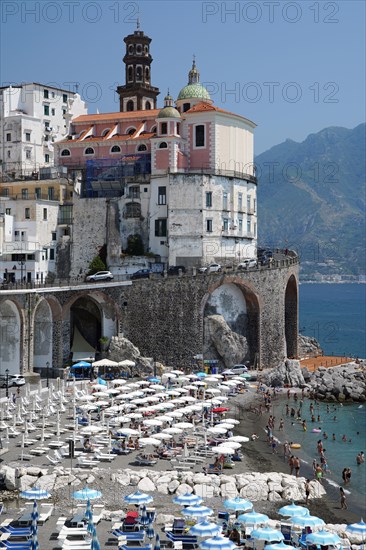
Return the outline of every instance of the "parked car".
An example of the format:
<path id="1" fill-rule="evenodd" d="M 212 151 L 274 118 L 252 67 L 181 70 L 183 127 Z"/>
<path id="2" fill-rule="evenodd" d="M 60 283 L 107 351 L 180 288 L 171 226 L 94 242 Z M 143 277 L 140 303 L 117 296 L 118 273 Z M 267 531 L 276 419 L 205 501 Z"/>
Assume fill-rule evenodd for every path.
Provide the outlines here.
<path id="1" fill-rule="evenodd" d="M 110 281 L 114 278 L 112 273 L 109 271 L 101 271 L 94 274 L 90 275 L 86 277 L 86 281 L 99 281 L 103 280 Z"/>
<path id="2" fill-rule="evenodd" d="M 238 265 L 238 269 L 246 269 L 257 266 L 257 260 L 255 259 L 245 259 Z"/>
<path id="3" fill-rule="evenodd" d="M 25 384 L 25 380 L 23 376 L 19 374 L 9 374 L 8 377 L 8 387 L 17 386 L 21 386 Z M 1 374 L 3 375 L 0 375 L 0 387 L 4 388 L 5 387 L 7 386 L 7 380 L 6 375 Z"/>
<path id="4" fill-rule="evenodd" d="M 220 264 L 216 263 L 213 263 L 208 266 L 199 268 L 198 271 L 202 273 L 206 273 L 221 272 L 222 268 Z"/>
<path id="5" fill-rule="evenodd" d="M 179 270 L 181 270 L 183 274 L 184 273 L 186 272 L 186 268 L 183 266 L 170 266 L 167 272 L 169 276 L 170 275 L 179 275 Z"/>
<path id="6" fill-rule="evenodd" d="M 142 269 L 137 271 L 131 275 L 130 279 L 133 280 L 145 278 L 150 278 L 151 270 L 146 268 L 147 269 Z"/>
<path id="7" fill-rule="evenodd" d="M 230 366 L 230 370 L 236 375 L 242 374 L 247 372 L 248 371 L 248 367 L 246 365 L 242 364 L 238 364 L 231 367 Z"/>

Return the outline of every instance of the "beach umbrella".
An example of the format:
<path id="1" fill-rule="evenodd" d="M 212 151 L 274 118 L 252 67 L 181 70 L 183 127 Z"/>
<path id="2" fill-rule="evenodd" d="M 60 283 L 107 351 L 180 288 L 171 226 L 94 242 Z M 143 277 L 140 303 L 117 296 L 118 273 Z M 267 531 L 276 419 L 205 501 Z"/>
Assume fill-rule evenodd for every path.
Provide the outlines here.
<path id="1" fill-rule="evenodd" d="M 154 436 L 155 439 L 164 440 L 172 439 L 174 437 L 170 434 L 161 432 L 159 433 L 155 433 Z"/>
<path id="2" fill-rule="evenodd" d="M 143 424 L 147 426 L 159 427 L 163 425 L 163 421 L 153 418 L 151 419 L 149 419 L 143 420 Z"/>
<path id="3" fill-rule="evenodd" d="M 26 499 L 33 500 L 39 500 L 46 499 L 51 497 L 51 494 L 47 491 L 38 487 L 33 487 L 33 488 L 23 491 L 20 494 L 21 497 Z"/>
<path id="4" fill-rule="evenodd" d="M 151 541 L 154 538 L 155 534 L 154 528 L 153 527 L 153 523 L 150 521 L 147 527 L 146 531 L 146 535 Z"/>
<path id="5" fill-rule="evenodd" d="M 196 376 L 201 378 L 205 378 L 207 375 L 207 373 L 203 372 L 200 372 L 196 373 Z"/>
<path id="6" fill-rule="evenodd" d="M 73 493 L 73 498 L 77 500 L 93 500 L 101 497 L 102 493 L 100 491 L 86 487 L 82 489 Z"/>
<path id="7" fill-rule="evenodd" d="M 136 492 L 131 494 L 124 497 L 124 501 L 128 503 L 129 504 L 134 504 L 138 505 L 145 504 L 149 503 L 153 501 L 153 497 L 150 495 L 136 491 Z"/>
<path id="8" fill-rule="evenodd" d="M 142 525 L 147 525 L 151 522 L 150 521 L 147 514 L 146 505 L 143 505 L 141 511 L 141 513 L 139 519 L 139 523 Z"/>
<path id="9" fill-rule="evenodd" d="M 204 520 L 203 521 L 196 524 L 192 527 L 189 530 L 189 534 L 196 536 L 203 537 L 210 536 L 214 536 L 220 533 L 221 531 L 221 526 L 220 526 L 215 523 Z"/>
<path id="10" fill-rule="evenodd" d="M 361 521 L 353 524 L 348 525 L 345 530 L 347 532 L 353 534 L 358 535 L 362 537 L 366 537 L 366 524 L 361 518 Z"/>
<path id="11" fill-rule="evenodd" d="M 236 544 L 231 541 L 227 538 L 221 535 L 217 535 L 213 537 L 204 541 L 199 545 L 202 550 L 232 550 L 236 548 Z"/>
<path id="12" fill-rule="evenodd" d="M 90 545 L 90 550 L 101 550 L 100 544 L 98 539 L 97 536 L 96 529 L 94 528 L 92 536 L 91 547 Z"/>
<path id="13" fill-rule="evenodd" d="M 172 435 L 176 435 L 184 433 L 183 432 L 183 430 L 179 428 L 171 427 L 170 428 L 166 428 L 162 430 L 163 433 L 167 433 Z"/>
<path id="14" fill-rule="evenodd" d="M 184 515 L 191 516 L 196 518 L 209 516 L 213 514 L 213 510 L 210 508 L 205 506 L 197 505 L 193 505 L 189 506 L 180 512 Z"/>
<path id="15" fill-rule="evenodd" d="M 295 547 L 284 543 L 285 542 L 279 542 L 281 543 L 277 543 L 271 544 L 264 546 L 264 550 L 297 550 L 299 549 Z"/>
<path id="16" fill-rule="evenodd" d="M 214 453 L 217 454 L 226 455 L 230 455 L 235 454 L 235 449 L 225 446 L 221 447 L 217 446 L 219 447 L 214 447 L 210 450 Z"/>
<path id="17" fill-rule="evenodd" d="M 298 505 L 296 505 L 293 501 L 292 504 L 281 507 L 278 511 L 279 514 L 286 517 L 291 517 L 307 515 L 309 514 L 309 512 L 308 508 Z"/>
<path id="18" fill-rule="evenodd" d="M 234 441 L 226 441 L 224 442 L 219 444 L 218 447 L 219 448 L 226 447 L 235 449 L 239 449 L 241 447 L 241 443 Z"/>
<path id="19" fill-rule="evenodd" d="M 36 529 L 34 533 L 32 535 L 31 543 L 29 547 L 29 550 L 37 550 L 39 549 L 38 536 L 38 530 L 36 526 Z"/>
<path id="20" fill-rule="evenodd" d="M 141 443 L 139 444 L 146 445 L 159 446 L 161 442 L 159 440 L 152 437 L 143 437 L 145 438 L 140 438 L 139 442 Z"/>
<path id="21" fill-rule="evenodd" d="M 38 521 L 38 517 L 39 517 L 37 501 L 35 499 L 34 501 L 31 515 L 32 525 L 34 521 L 35 523 Z"/>
<path id="22" fill-rule="evenodd" d="M 203 500 L 200 496 L 193 494 L 189 493 L 185 493 L 185 494 L 177 496 L 173 498 L 173 502 L 180 505 L 185 506 L 197 505 L 201 504 Z"/>
<path id="23" fill-rule="evenodd" d="M 160 550 L 160 538 L 159 534 L 156 534 L 154 549 L 152 550 Z"/>
<path id="24" fill-rule="evenodd" d="M 285 538 L 281 531 L 268 527 L 260 527 L 256 529 L 254 529 L 251 533 L 251 537 L 258 540 L 263 540 L 272 542 L 273 541 L 281 541 Z"/>
<path id="25" fill-rule="evenodd" d="M 255 525 L 267 523 L 269 521 L 269 517 L 266 514 L 258 513 L 253 510 L 251 512 L 245 513 L 238 516 L 237 521 L 240 523 L 251 525 Z"/>
<path id="26" fill-rule="evenodd" d="M 328 531 L 322 530 L 315 533 L 312 533 L 306 536 L 306 543 L 308 544 L 324 546 L 340 544 L 342 542 L 339 536 L 334 533 Z"/>
<path id="27" fill-rule="evenodd" d="M 234 441 L 238 442 L 243 443 L 249 442 L 251 440 L 247 437 L 243 436 L 232 436 L 227 439 L 227 441 Z"/>
<path id="28" fill-rule="evenodd" d="M 248 510 L 253 508 L 253 504 L 248 500 L 239 497 L 235 497 L 235 498 L 228 499 L 224 501 L 224 507 L 230 510 L 235 510 L 233 511 L 242 510 Z"/>
<path id="29" fill-rule="evenodd" d="M 89 522 L 92 518 L 92 512 L 90 498 L 88 498 L 85 512 L 84 516 Z"/>
<path id="30" fill-rule="evenodd" d="M 307 514 L 305 515 L 299 516 L 295 516 L 291 518 L 290 517 L 290 522 L 294 525 L 300 527 L 319 527 L 325 525 L 325 522 L 320 518 L 316 516 L 312 516 Z"/>
<path id="31" fill-rule="evenodd" d="M 194 424 L 190 422 L 178 422 L 173 425 L 176 427 L 182 429 L 190 429 L 194 428 Z"/>

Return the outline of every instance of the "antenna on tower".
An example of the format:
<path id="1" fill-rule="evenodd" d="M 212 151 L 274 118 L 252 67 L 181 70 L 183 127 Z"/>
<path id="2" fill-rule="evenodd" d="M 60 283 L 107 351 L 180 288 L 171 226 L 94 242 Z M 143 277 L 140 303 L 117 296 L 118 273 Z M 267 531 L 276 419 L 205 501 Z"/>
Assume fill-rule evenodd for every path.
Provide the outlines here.
<path id="1" fill-rule="evenodd" d="M 137 31 L 141 30 L 140 29 L 140 16 L 138 16 L 137 19 Z"/>

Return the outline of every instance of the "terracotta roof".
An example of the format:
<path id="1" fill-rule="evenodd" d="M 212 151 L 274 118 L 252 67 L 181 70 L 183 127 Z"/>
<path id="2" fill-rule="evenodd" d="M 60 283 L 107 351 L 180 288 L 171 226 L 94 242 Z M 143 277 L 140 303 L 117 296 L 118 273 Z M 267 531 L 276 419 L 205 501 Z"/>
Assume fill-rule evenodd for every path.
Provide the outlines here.
<path id="1" fill-rule="evenodd" d="M 160 109 L 155 109 L 153 110 L 145 110 L 126 112 L 116 112 L 99 114 L 81 115 L 72 120 L 73 125 L 75 123 L 100 122 L 115 122 L 126 119 L 127 120 L 136 120 L 156 118 L 160 111 Z"/>
<path id="2" fill-rule="evenodd" d="M 143 133 L 136 137 L 128 134 L 120 135 L 116 135 L 107 140 L 106 137 L 108 136 L 102 136 L 86 138 L 85 140 L 81 140 L 81 138 L 71 140 L 69 139 L 65 139 L 56 143 L 59 145 L 62 144 L 68 145 L 76 143 L 82 143 L 86 145 L 92 142 L 100 142 L 111 143 L 115 141 L 125 141 L 130 140 L 136 141 L 149 139 L 155 136 L 155 133 Z"/>
<path id="3" fill-rule="evenodd" d="M 237 114 L 217 107 L 206 102 L 202 102 L 195 105 L 183 114 L 191 113 L 206 112 L 212 112 L 212 111 L 226 114 L 240 118 L 253 125 L 256 126 L 253 122 L 240 115 Z"/>

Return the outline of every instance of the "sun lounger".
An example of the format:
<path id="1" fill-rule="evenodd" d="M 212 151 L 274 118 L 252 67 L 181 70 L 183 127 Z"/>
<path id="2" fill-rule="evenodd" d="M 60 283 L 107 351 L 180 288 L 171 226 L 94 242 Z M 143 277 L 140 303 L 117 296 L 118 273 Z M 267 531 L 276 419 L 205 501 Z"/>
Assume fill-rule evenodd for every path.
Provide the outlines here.
<path id="1" fill-rule="evenodd" d="M 99 461 L 108 462 L 112 462 L 116 457 L 116 455 L 115 454 L 103 453 L 101 451 L 97 451 L 95 452 L 95 456 Z"/>
<path id="2" fill-rule="evenodd" d="M 85 457 L 80 456 L 77 460 L 77 466 L 80 467 L 91 467 L 96 466 L 99 462 L 98 460 L 94 459 L 89 459 Z"/>
<path id="3" fill-rule="evenodd" d="M 50 518 L 52 514 L 54 509 L 54 505 L 52 504 L 47 503 L 43 503 L 39 506 L 39 510 L 38 525 L 42 525 Z"/>
<path id="4" fill-rule="evenodd" d="M 131 532 L 127 531 L 128 532 L 119 530 L 121 529 L 117 529 L 113 531 L 112 530 L 112 535 L 117 538 L 122 537 L 126 537 L 127 542 L 128 541 L 132 541 L 139 542 L 137 541 L 143 542 L 145 537 L 145 532 L 143 531 L 135 531 Z"/>

